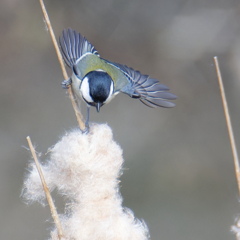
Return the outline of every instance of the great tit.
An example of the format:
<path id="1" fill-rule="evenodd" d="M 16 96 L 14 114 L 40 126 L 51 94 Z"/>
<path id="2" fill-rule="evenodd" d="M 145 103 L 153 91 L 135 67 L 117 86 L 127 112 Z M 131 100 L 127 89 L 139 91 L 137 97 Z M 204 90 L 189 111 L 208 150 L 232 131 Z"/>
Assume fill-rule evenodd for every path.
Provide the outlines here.
<path id="1" fill-rule="evenodd" d="M 161 107 L 170 108 L 175 106 L 175 104 L 167 100 L 173 100 L 177 98 L 174 94 L 168 92 L 169 88 L 167 86 L 160 84 L 158 80 L 151 78 L 147 75 L 142 75 L 140 72 L 121 64 L 115 63 L 101 58 L 94 46 L 89 42 L 79 33 L 69 28 L 68 30 L 64 29 L 62 35 L 59 39 L 60 46 L 65 63 L 72 69 L 72 75 L 70 79 L 62 81 L 62 88 L 68 88 L 71 84 L 73 92 L 76 97 L 84 100 L 87 104 L 87 115 L 86 126 L 88 129 L 89 113 L 89 107 L 91 106 L 96 107 L 97 113 L 103 105 L 111 101 L 117 94 L 121 92 L 126 94 L 133 98 L 136 98 L 149 107 Z"/>

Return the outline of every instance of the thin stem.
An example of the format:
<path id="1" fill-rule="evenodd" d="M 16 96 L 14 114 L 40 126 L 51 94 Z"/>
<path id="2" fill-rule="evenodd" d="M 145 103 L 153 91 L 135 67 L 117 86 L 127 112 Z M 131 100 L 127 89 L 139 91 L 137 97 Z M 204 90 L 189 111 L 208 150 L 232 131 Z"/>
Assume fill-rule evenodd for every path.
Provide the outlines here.
<path id="1" fill-rule="evenodd" d="M 40 0 L 40 4 L 42 9 L 45 20 L 51 36 L 57 55 L 62 71 L 63 75 L 65 80 L 69 79 L 64 63 L 61 53 L 59 49 L 58 45 L 53 29 L 45 6 L 43 0 Z M 69 86 L 68 91 L 69 95 L 75 112 L 75 114 L 81 130 L 83 130 L 85 129 L 85 125 L 83 117 L 78 108 L 74 97 L 72 92 L 72 88 L 70 87 Z"/>
<path id="2" fill-rule="evenodd" d="M 31 141 L 30 137 L 28 135 L 27 139 L 30 149 L 31 152 L 33 157 L 42 182 L 43 188 L 45 192 L 47 200 L 49 204 L 50 210 L 55 223 L 58 230 L 58 235 L 60 240 L 63 236 L 63 232 L 61 224 L 57 213 L 56 208 L 52 199 L 50 192 L 48 188 L 42 172 L 39 162 L 37 158 L 36 153 Z"/>
<path id="3" fill-rule="evenodd" d="M 215 65 L 219 83 L 221 94 L 225 116 L 227 124 L 230 140 L 232 150 L 234 161 L 235 168 L 235 172 L 237 180 L 238 187 L 239 193 L 239 198 L 240 196 L 240 171 L 238 155 L 234 137 L 234 135 L 232 127 L 231 120 L 228 108 L 228 106 L 225 94 L 222 78 L 220 70 L 217 56 L 215 56 L 214 59 Z"/>

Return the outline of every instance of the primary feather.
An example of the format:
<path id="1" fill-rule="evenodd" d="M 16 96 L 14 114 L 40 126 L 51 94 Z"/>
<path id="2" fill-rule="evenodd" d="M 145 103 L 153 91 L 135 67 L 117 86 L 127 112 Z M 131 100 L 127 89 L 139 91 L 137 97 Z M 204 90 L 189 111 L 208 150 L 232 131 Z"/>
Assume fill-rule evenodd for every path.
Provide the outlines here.
<path id="1" fill-rule="evenodd" d="M 66 64 L 71 68 L 76 64 L 77 60 L 81 58 L 84 54 L 89 53 L 96 54 L 94 55 L 100 56 L 94 46 L 86 40 L 86 38 L 81 35 L 82 34 L 76 32 L 76 31 L 69 28 L 68 31 L 65 28 L 63 31 L 63 35 L 59 37 L 60 46 L 62 51 L 63 56 Z"/>
<path id="2" fill-rule="evenodd" d="M 125 93 L 134 98 L 139 98 L 141 102 L 150 107 L 167 107 L 165 108 L 173 107 L 176 105 L 175 104 L 171 102 L 165 100 L 173 100 L 177 98 L 177 96 L 169 92 L 166 92 L 170 89 L 167 86 L 160 84 L 158 80 L 151 78 L 147 75 L 142 75 L 139 71 L 135 71 L 135 70 L 124 65 L 118 64 L 119 63 L 115 63 L 113 64 L 117 67 L 122 71 L 123 71 L 126 76 L 129 79 L 130 83 L 124 87 L 121 91 L 121 92 Z"/>

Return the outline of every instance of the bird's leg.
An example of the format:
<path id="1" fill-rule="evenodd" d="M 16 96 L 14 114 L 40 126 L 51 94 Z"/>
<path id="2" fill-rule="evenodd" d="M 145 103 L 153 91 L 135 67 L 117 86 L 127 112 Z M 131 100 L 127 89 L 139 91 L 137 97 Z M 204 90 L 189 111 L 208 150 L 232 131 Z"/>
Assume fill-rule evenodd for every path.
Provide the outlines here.
<path id="1" fill-rule="evenodd" d="M 91 107 L 87 106 L 87 118 L 85 124 L 85 128 L 82 132 L 86 134 L 88 134 L 89 130 L 89 112 L 90 108 Z"/>
<path id="2" fill-rule="evenodd" d="M 63 89 L 68 89 L 68 88 L 72 83 L 72 79 L 70 78 L 67 80 L 62 81 L 62 83 L 61 84 Z"/>
<path id="3" fill-rule="evenodd" d="M 85 123 L 86 127 L 90 128 L 89 127 L 89 114 L 90 108 L 91 107 L 87 106 L 87 118 Z"/>

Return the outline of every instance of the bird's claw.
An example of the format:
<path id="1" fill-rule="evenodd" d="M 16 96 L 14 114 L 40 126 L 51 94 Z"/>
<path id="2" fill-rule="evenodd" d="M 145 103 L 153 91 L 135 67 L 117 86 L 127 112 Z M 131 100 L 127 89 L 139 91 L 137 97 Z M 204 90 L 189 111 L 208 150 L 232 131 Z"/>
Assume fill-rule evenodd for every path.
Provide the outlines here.
<path id="1" fill-rule="evenodd" d="M 86 129 L 82 130 L 83 134 L 88 134 L 89 132 L 89 111 L 90 107 L 88 105 L 87 107 L 87 118 L 85 124 L 85 128 Z"/>
<path id="2" fill-rule="evenodd" d="M 72 83 L 72 79 L 70 78 L 67 80 L 62 81 L 62 83 L 61 84 L 63 89 L 68 89 L 68 88 Z"/>
<path id="3" fill-rule="evenodd" d="M 84 130 L 82 130 L 82 133 L 87 135 L 89 132 L 89 125 L 86 125 Z"/>

